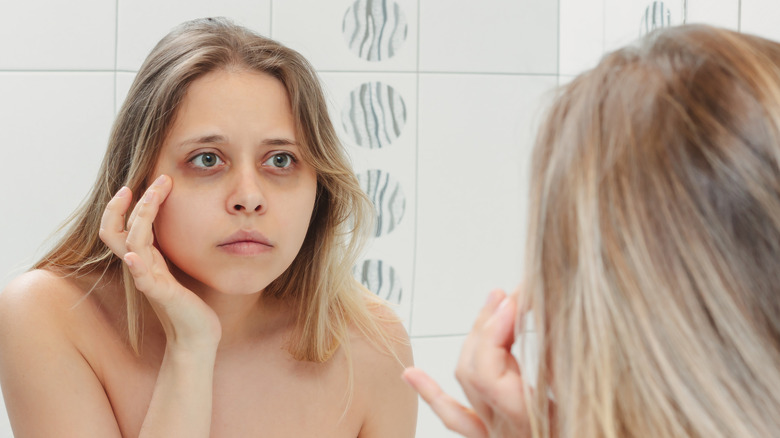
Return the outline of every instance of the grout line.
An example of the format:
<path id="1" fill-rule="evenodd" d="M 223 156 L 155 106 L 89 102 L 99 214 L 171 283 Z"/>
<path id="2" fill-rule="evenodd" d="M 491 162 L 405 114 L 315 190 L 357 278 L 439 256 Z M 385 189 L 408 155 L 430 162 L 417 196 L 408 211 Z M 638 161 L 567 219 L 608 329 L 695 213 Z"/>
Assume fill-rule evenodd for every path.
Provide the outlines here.
<path id="1" fill-rule="evenodd" d="M 556 49 L 557 53 L 556 60 L 557 58 L 556 73 L 556 88 L 560 86 L 561 66 L 561 52 L 560 48 L 561 44 L 561 7 L 560 0 L 558 0 L 557 3 L 557 40 Z"/>
<path id="2" fill-rule="evenodd" d="M 114 87 L 113 94 L 113 103 L 114 119 L 117 114 L 117 93 L 118 71 L 118 30 L 119 0 L 116 0 L 115 5 L 115 37 L 114 58 L 113 83 Z"/>
<path id="3" fill-rule="evenodd" d="M 436 339 L 448 339 L 468 336 L 469 333 L 454 333 L 450 334 L 426 335 L 417 336 L 411 335 L 410 338 L 415 340 Z"/>
<path id="4" fill-rule="evenodd" d="M 270 0 L 269 5 L 269 33 L 268 37 L 272 39 L 274 38 L 273 31 L 273 0 Z"/>
<path id="5" fill-rule="evenodd" d="M 417 0 L 417 27 L 416 44 L 417 48 L 416 59 L 416 100 L 415 104 L 416 108 L 415 115 L 415 153 L 414 172 L 415 178 L 414 191 L 415 195 L 414 204 L 414 222 L 413 241 L 412 268 L 411 288 L 409 310 L 409 330 L 410 336 L 413 332 L 413 318 L 414 300 L 416 285 L 416 279 L 418 243 L 417 238 L 418 234 L 419 202 L 419 146 L 420 83 L 420 23 L 421 19 L 420 8 L 420 0 Z"/>
<path id="6" fill-rule="evenodd" d="M 113 73 L 117 71 L 114 69 L 103 69 L 83 70 L 73 69 L 75 70 L 55 69 L 0 69 L 0 73 Z"/>
<path id="7" fill-rule="evenodd" d="M 557 74 L 556 72 L 544 73 L 531 73 L 509 72 L 492 72 L 470 71 L 447 71 L 425 70 L 354 70 L 324 70 L 317 70 L 323 73 L 339 73 L 362 74 L 429 74 L 444 75 L 475 75 L 498 76 L 530 76 L 534 77 L 539 76 L 553 76 Z"/>
<path id="8" fill-rule="evenodd" d="M 444 71 L 428 71 L 410 70 L 388 71 L 370 71 L 348 70 L 317 70 L 318 73 L 333 74 L 360 74 L 364 75 L 381 74 L 390 74 L 439 75 L 487 76 L 504 76 L 527 77 L 545 77 L 556 76 L 558 72 L 546 73 L 508 73 L 486 72 L 466 72 Z M 136 74 L 138 70 L 132 70 L 115 68 L 113 69 L 0 69 L 0 73 L 131 73 Z M 115 64 L 117 62 L 115 54 Z"/>
<path id="9" fill-rule="evenodd" d="M 741 32 L 742 19 L 742 0 L 739 0 L 738 3 L 738 16 L 737 31 L 740 32 Z"/>

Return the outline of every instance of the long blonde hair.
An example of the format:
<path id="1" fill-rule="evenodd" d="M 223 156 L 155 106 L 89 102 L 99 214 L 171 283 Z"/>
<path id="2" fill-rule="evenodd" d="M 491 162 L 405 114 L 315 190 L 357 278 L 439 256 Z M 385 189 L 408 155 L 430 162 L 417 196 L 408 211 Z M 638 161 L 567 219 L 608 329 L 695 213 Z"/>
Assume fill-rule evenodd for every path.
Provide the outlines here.
<path id="1" fill-rule="evenodd" d="M 187 22 L 177 27 L 157 44 L 141 67 L 114 124 L 106 154 L 98 178 L 87 201 L 69 220 L 70 228 L 50 253 L 37 263 L 33 268 L 48 268 L 79 275 L 93 271 L 118 273 L 121 269 L 126 296 L 129 340 L 134 350 L 139 352 L 141 311 L 146 298 L 136 290 L 127 270 L 99 239 L 98 232 L 102 213 L 111 197 L 125 184 L 133 191 L 135 203 L 149 184 L 161 146 L 190 83 L 209 72 L 221 69 L 239 68 L 268 74 L 279 80 L 287 90 L 296 126 L 296 139 L 302 146 L 303 159 L 317 172 L 317 197 L 309 228 L 300 252 L 287 270 L 267 287 L 263 293 L 297 303 L 297 328 L 289 346 L 290 353 L 298 360 L 325 362 L 348 338 L 348 327 L 352 324 L 380 345 L 389 346 L 390 339 L 371 308 L 382 303 L 354 280 L 351 269 L 370 231 L 373 215 L 371 203 L 361 189 L 333 127 L 316 73 L 299 53 L 221 18 L 209 18 Z"/>
<path id="2" fill-rule="evenodd" d="M 538 377 L 532 399 L 528 401 L 536 436 L 549 436 L 554 429 L 560 437 L 780 437 L 780 43 L 708 26 L 684 26 L 655 33 L 638 45 L 607 54 L 597 67 L 573 80 L 558 96 L 540 132 L 534 152 L 525 284 L 540 338 Z M 556 415 L 550 420 L 551 403 L 547 394 L 553 394 Z"/>

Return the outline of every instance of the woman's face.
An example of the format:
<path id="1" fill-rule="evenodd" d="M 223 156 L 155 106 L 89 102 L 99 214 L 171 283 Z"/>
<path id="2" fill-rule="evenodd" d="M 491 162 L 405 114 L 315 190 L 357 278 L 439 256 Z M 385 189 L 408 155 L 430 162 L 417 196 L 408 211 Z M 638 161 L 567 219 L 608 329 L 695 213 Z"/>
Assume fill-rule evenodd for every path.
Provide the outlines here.
<path id="1" fill-rule="evenodd" d="M 194 290 L 213 290 L 230 294 L 247 294 L 261 291 L 289 267 L 299 251 L 307 231 L 314 206 L 317 183 L 316 172 L 301 158 L 301 147 L 296 142 L 294 121 L 287 93 L 282 83 L 269 75 L 241 70 L 234 71 L 218 70 L 197 79 L 190 85 L 160 152 L 154 175 L 167 174 L 173 179 L 172 191 L 162 205 L 154 224 L 157 245 L 174 266 L 172 272 L 186 286 Z"/>

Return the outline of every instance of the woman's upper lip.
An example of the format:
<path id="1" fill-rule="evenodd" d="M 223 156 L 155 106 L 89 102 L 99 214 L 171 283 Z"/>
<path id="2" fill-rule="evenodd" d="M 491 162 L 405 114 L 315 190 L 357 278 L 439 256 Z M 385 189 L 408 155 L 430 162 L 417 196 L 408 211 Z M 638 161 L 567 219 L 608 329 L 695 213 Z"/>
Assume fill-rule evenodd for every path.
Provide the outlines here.
<path id="1" fill-rule="evenodd" d="M 239 230 L 229 236 L 218 244 L 218 246 L 222 246 L 236 243 L 241 242 L 253 242 L 262 244 L 270 247 L 274 247 L 270 240 L 261 233 L 257 231 L 251 230 Z"/>

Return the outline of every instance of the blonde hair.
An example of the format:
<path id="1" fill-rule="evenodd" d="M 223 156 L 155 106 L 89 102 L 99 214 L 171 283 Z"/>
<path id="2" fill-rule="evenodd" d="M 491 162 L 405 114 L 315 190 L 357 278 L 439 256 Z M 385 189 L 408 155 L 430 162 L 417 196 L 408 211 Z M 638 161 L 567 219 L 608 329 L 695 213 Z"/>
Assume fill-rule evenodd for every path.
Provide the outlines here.
<path id="1" fill-rule="evenodd" d="M 598 66 L 569 83 L 556 100 L 540 132 L 534 152 L 525 286 L 540 338 L 537 386 L 528 402 L 535 436 L 573 437 L 780 437 L 780 43 L 708 26 L 685 26 L 662 31 L 634 46 L 607 55 Z"/>
<path id="2" fill-rule="evenodd" d="M 264 290 L 265 294 L 297 304 L 297 328 L 289 344 L 289 352 L 298 360 L 322 362 L 330 358 L 340 345 L 347 345 L 349 325 L 354 325 L 370 339 L 389 348 L 391 341 L 373 309 L 383 303 L 354 280 L 351 270 L 370 231 L 373 215 L 371 203 L 361 189 L 333 127 L 316 73 L 299 53 L 221 18 L 208 18 L 183 23 L 160 41 L 142 65 L 115 122 L 99 176 L 87 201 L 69 220 L 71 227 L 50 253 L 36 264 L 35 268 L 49 268 L 78 275 L 93 271 L 122 272 L 126 296 L 129 340 L 134 350 L 139 353 L 141 311 L 145 306 L 145 297 L 137 291 L 126 268 L 99 239 L 98 234 L 102 213 L 108 201 L 125 184 L 133 191 L 135 202 L 156 175 L 151 175 L 161 146 L 190 83 L 207 73 L 220 69 L 246 69 L 271 75 L 282 83 L 288 92 L 296 128 L 296 139 L 301 146 L 303 158 L 317 172 L 317 194 L 313 215 L 301 250 L 288 269 Z"/>

